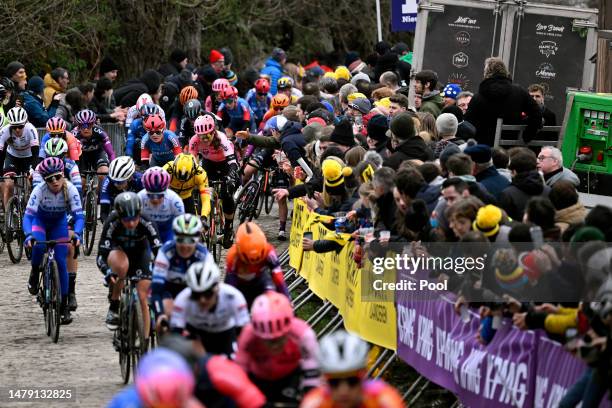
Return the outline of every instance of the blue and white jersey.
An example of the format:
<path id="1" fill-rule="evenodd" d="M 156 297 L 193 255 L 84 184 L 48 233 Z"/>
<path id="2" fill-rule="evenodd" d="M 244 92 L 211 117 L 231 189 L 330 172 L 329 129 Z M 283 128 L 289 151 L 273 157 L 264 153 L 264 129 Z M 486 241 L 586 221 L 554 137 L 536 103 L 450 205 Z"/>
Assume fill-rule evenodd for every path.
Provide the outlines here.
<path id="1" fill-rule="evenodd" d="M 82 232 L 84 224 L 82 207 L 80 195 L 75 186 L 71 183 L 66 181 L 67 188 L 61 190 L 57 193 L 53 193 L 46 183 L 39 184 L 33 190 L 28 201 L 24 219 L 24 231 L 28 236 L 32 231 L 32 220 L 38 219 L 46 223 L 50 222 L 54 222 L 60 219 L 66 218 L 68 214 L 72 214 L 75 223 L 74 227 L 74 231 L 80 235 Z"/>
<path id="2" fill-rule="evenodd" d="M 77 189 L 77 190 L 82 195 L 82 182 L 78 165 L 74 161 L 64 157 L 64 177 L 68 179 Z M 40 163 L 34 171 L 32 175 L 32 183 L 33 187 L 45 182 L 42 176 L 39 171 Z"/>
<path id="3" fill-rule="evenodd" d="M 153 205 L 147 195 L 147 191 L 144 189 L 137 193 L 142 203 L 142 208 L 141 213 L 156 225 L 162 242 L 172 240 L 174 236 L 172 229 L 172 223 L 175 217 L 185 213 L 184 203 L 178 194 L 168 188 L 164 193 L 164 197 L 162 203 L 156 206 Z"/>
<path id="4" fill-rule="evenodd" d="M 164 244 L 158 252 L 154 262 L 153 273 L 153 286 L 157 283 L 164 285 L 166 282 L 184 284 L 184 278 L 188 268 L 192 263 L 197 262 L 205 261 L 208 253 L 207 247 L 200 243 L 196 244 L 196 249 L 193 255 L 188 258 L 181 257 L 177 252 L 175 242 L 171 241 Z"/>

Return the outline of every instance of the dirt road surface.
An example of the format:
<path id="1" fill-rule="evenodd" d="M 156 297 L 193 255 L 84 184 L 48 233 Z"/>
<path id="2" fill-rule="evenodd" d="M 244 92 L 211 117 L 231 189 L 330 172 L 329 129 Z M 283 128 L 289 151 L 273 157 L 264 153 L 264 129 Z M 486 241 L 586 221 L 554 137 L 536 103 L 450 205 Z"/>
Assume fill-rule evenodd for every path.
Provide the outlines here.
<path id="1" fill-rule="evenodd" d="M 5 250 L 0 256 L 0 284 L 3 294 L 0 304 L 0 407 L 8 408 L 43 407 L 103 407 L 122 386 L 117 354 L 112 346 L 112 332 L 105 327 L 104 321 L 108 306 L 107 289 L 102 286 L 102 276 L 96 267 L 94 255 L 80 259 L 79 273 L 77 283 L 78 310 L 73 313 L 74 319 L 71 325 L 61 327 L 59 343 L 55 344 L 45 335 L 42 311 L 27 290 L 26 284 L 30 266 L 24 258 L 20 264 L 12 265 Z M 16 402 L 8 399 L 8 388 L 16 389 L 49 388 L 71 390 L 76 397 L 70 401 L 32 401 Z M 263 228 L 271 242 L 276 245 L 279 255 L 287 246 L 287 242 L 279 243 L 276 238 L 278 225 L 276 206 L 270 216 L 262 215 L 258 221 Z"/>

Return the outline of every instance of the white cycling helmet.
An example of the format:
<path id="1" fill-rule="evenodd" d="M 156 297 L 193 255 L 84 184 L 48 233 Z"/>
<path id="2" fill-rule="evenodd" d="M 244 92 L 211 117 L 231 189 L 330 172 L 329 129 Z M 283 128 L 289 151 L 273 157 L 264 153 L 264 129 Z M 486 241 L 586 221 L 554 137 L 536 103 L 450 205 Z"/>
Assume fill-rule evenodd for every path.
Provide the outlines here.
<path id="1" fill-rule="evenodd" d="M 27 113 L 24 108 L 18 107 L 13 107 L 8 111 L 7 116 L 10 125 L 12 126 L 19 125 L 23 125 L 27 123 L 28 117 Z"/>
<path id="2" fill-rule="evenodd" d="M 121 182 L 129 180 L 135 172 L 135 164 L 132 158 L 128 156 L 119 156 L 112 161 L 109 167 L 109 171 L 108 175 L 111 180 L 117 182 Z"/>
<path id="3" fill-rule="evenodd" d="M 187 284 L 193 292 L 204 292 L 220 282 L 220 272 L 210 252 L 206 257 L 204 261 L 191 264 L 187 271 L 185 279 Z"/>
<path id="4" fill-rule="evenodd" d="M 148 103 L 154 103 L 152 97 L 147 93 L 142 93 L 138 98 L 136 103 L 136 107 L 139 112 L 141 108 L 142 108 L 142 106 Z"/>
<path id="5" fill-rule="evenodd" d="M 358 337 L 341 330 L 325 336 L 320 341 L 320 352 L 319 359 L 322 372 L 326 374 L 337 374 L 361 370 L 366 367 L 368 351 L 368 347 L 367 343 Z"/>

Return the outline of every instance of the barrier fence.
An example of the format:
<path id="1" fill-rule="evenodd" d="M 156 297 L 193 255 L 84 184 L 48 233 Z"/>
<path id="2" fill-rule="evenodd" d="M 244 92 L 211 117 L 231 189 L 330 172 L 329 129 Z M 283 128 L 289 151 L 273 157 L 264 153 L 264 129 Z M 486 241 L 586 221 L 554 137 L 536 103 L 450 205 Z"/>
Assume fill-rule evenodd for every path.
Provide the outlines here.
<path id="1" fill-rule="evenodd" d="M 123 154 L 125 150 L 126 129 L 123 125 L 116 123 L 105 123 L 100 125 L 106 132 L 110 139 L 117 157 L 118 156 Z M 44 136 L 47 132 L 46 128 L 36 128 L 40 139 Z"/>
<path id="2" fill-rule="evenodd" d="M 419 372 L 427 381 L 421 391 L 432 381 L 457 395 L 463 404 L 472 407 L 556 407 L 570 386 L 574 384 L 586 369 L 584 364 L 565 350 L 562 345 L 549 339 L 543 331 L 520 330 L 513 325 L 510 319 L 504 319 L 491 343 L 485 346 L 476 341 L 481 319 L 473 312 L 468 323 L 454 312 L 454 294 L 446 293 L 435 301 L 418 300 L 412 291 L 397 292 L 393 300 L 367 301 L 363 300 L 362 275 L 367 268 L 358 268 L 352 257 L 354 246 L 352 241 L 347 242 L 339 253 L 333 252 L 321 254 L 301 249 L 304 231 L 312 232 L 314 240 L 325 239 L 348 240 L 348 234 L 337 234 L 322 225 L 330 219 L 310 211 L 303 200 L 294 200 L 288 262 L 298 276 L 291 289 L 304 282 L 308 287 L 293 303 L 299 307 L 314 296 L 322 300 L 323 305 L 308 322 L 315 320 L 334 308 L 339 311 L 334 321 L 337 327 L 343 322 L 346 329 L 375 345 L 389 349 L 379 357 L 378 365 L 389 355 L 385 368 L 396 355 Z M 397 270 L 397 281 L 416 278 L 411 273 Z M 605 397 L 601 407 L 612 407 Z M 416 381 L 403 396 L 410 394 L 416 386 Z"/>

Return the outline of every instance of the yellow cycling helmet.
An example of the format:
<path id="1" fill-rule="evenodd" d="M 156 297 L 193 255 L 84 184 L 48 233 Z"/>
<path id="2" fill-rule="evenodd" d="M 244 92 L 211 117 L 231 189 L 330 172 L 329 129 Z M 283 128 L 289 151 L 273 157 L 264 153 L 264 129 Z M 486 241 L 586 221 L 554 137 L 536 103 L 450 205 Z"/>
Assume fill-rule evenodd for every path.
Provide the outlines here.
<path id="1" fill-rule="evenodd" d="M 197 165 L 195 158 L 192 154 L 181 153 L 177 155 L 174 161 L 174 176 L 179 180 L 184 182 L 189 180 L 193 175 L 196 171 Z"/>

